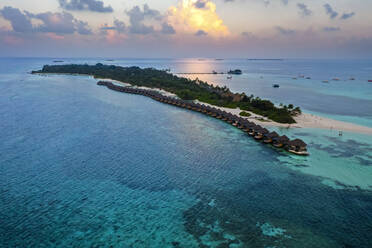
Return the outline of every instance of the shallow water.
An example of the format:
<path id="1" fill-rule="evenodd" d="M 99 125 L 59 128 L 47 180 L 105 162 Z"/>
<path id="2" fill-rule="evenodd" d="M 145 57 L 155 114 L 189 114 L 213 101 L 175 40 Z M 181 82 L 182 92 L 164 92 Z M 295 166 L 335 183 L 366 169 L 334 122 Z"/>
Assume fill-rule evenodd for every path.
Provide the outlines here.
<path id="1" fill-rule="evenodd" d="M 295 247 L 372 247 L 372 137 L 347 132 L 339 138 L 337 131 L 304 129 L 275 129 L 280 133 L 304 139 L 309 145 L 310 156 L 306 158 L 292 156 L 256 142 L 240 131 L 218 120 L 196 113 L 157 102 L 145 97 L 120 93 L 96 86 L 94 79 L 80 76 L 36 76 L 25 73 L 47 62 L 40 60 L 7 61 L 9 71 L 0 66 L 0 128 L 1 132 L 0 153 L 0 246 L 7 247 L 201 247 Z"/>

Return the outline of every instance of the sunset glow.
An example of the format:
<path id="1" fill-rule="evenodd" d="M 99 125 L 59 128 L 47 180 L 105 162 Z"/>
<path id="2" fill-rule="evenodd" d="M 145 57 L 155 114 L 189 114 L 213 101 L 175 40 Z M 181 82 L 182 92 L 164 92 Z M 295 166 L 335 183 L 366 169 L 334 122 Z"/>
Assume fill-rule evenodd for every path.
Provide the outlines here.
<path id="1" fill-rule="evenodd" d="M 201 30 L 213 36 L 225 36 L 229 34 L 229 30 L 224 24 L 222 19 L 217 15 L 216 10 L 216 5 L 212 1 L 208 1 L 204 2 L 204 7 L 200 8 L 196 7 L 197 0 L 184 0 L 179 3 L 177 7 L 173 6 L 169 9 L 170 14 L 168 18 L 170 23 L 174 25 L 177 29 L 187 33 L 194 32 Z"/>
<path id="2" fill-rule="evenodd" d="M 182 57 L 209 56 L 230 57 L 372 57 L 372 48 L 371 15 L 372 1 L 355 1 L 351 6 L 347 0 L 327 0 L 298 2 L 285 0 L 256 0 L 252 1 L 236 0 L 198 0 L 126 1 L 122 2 L 114 0 L 40 0 L 37 7 L 26 0 L 1 0 L 0 5 L 0 51 L 3 56 L 40 53 L 67 55 L 61 51 L 72 46 L 82 55 L 107 55 L 108 51 L 99 49 L 106 43 L 111 56 L 138 56 L 145 57 L 149 56 L 162 57 L 166 52 L 169 56 Z M 78 56 L 75 51 L 67 56 Z M 47 53 L 44 46 L 51 48 Z M 157 49 L 153 50 L 154 45 Z"/>

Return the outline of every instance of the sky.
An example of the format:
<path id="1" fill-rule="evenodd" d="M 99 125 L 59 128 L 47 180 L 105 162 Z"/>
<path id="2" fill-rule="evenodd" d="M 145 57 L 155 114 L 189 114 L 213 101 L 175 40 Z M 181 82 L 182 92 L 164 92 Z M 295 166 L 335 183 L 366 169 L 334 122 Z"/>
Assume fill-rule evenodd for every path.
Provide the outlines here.
<path id="1" fill-rule="evenodd" d="M 372 1 L 366 0 L 40 0 L 36 1 L 24 0 L 0 0 L 0 57 L 99 57 L 156 58 L 202 57 L 219 58 L 372 58 Z"/>

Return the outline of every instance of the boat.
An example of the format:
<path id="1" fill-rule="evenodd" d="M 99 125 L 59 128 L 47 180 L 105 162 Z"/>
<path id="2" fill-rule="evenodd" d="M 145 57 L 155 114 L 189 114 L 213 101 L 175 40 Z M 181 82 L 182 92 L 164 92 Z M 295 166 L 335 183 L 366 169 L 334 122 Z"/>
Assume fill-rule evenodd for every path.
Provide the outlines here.
<path id="1" fill-rule="evenodd" d="M 281 86 L 278 84 L 273 84 L 273 86 L 271 87 L 275 88 L 279 88 Z"/>
<path id="2" fill-rule="evenodd" d="M 232 76 L 227 76 L 227 79 L 232 79 Z"/>
<path id="3" fill-rule="evenodd" d="M 372 82 L 372 80 L 368 80 L 368 82 Z"/>
<path id="4" fill-rule="evenodd" d="M 306 77 L 306 79 L 311 79 L 311 77 Z"/>
<path id="5" fill-rule="evenodd" d="M 213 70 L 212 73 L 213 74 L 219 74 L 217 72 Z"/>
<path id="6" fill-rule="evenodd" d="M 329 83 L 329 81 L 328 80 L 324 80 L 321 82 L 325 83 Z"/>
<path id="7" fill-rule="evenodd" d="M 297 78 L 295 77 L 291 78 L 294 80 L 297 80 Z"/>
<path id="8" fill-rule="evenodd" d="M 354 79 L 356 78 L 352 77 L 348 80 L 356 80 Z"/>
<path id="9" fill-rule="evenodd" d="M 332 80 L 337 81 L 341 80 L 338 78 L 333 78 Z"/>

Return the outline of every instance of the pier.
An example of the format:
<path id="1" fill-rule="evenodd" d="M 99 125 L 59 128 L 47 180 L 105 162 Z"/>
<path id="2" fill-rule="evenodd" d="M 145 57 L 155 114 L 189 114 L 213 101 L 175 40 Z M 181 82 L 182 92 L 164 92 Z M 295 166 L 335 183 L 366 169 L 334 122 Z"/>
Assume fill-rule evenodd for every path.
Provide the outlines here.
<path id="1" fill-rule="evenodd" d="M 282 149 L 293 154 L 305 156 L 310 154 L 307 151 L 307 144 L 303 141 L 299 139 L 291 140 L 285 136 L 280 136 L 275 132 L 271 132 L 265 128 L 252 122 L 251 122 L 244 118 L 210 106 L 193 102 L 166 96 L 163 95 L 157 91 L 117 85 L 106 81 L 99 81 L 96 85 L 105 86 L 112 90 L 125 93 L 136 94 L 146 96 L 160 102 L 168 104 L 198 112 L 226 122 L 243 131 L 258 141 L 262 141 L 262 144 L 270 144 L 274 147 Z"/>

